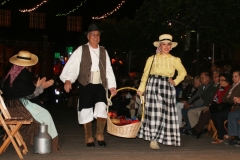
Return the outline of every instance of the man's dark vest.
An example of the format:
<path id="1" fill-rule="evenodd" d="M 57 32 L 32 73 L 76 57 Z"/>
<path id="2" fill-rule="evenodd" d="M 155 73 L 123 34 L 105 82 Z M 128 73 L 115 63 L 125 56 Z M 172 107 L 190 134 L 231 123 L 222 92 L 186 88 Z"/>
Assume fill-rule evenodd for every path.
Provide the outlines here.
<path id="1" fill-rule="evenodd" d="M 82 45 L 82 57 L 81 59 L 80 70 L 78 78 L 78 82 L 84 86 L 88 84 L 89 83 L 89 79 L 91 75 L 91 70 L 92 62 L 90 54 L 89 46 L 87 45 Z M 105 87 L 103 88 L 107 88 L 106 70 L 106 55 L 105 48 L 100 46 L 99 64 L 100 72 L 102 83 L 102 85 Z"/>

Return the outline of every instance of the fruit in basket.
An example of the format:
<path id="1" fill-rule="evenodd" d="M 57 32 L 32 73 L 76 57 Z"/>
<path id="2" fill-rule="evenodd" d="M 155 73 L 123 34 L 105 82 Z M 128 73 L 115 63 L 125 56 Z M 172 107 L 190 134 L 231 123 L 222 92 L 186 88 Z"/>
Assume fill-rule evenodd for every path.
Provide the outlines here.
<path id="1" fill-rule="evenodd" d="M 117 117 L 117 113 L 115 112 L 113 112 L 112 115 L 113 118 Z"/>
<path id="2" fill-rule="evenodd" d="M 117 118 L 122 119 L 126 119 L 126 117 L 124 116 L 120 116 Z"/>
<path id="3" fill-rule="evenodd" d="M 111 120 L 113 124 L 119 125 L 121 121 L 119 120 L 121 119 L 116 118 L 112 118 Z"/>
<path id="4" fill-rule="evenodd" d="M 111 119 L 112 113 L 112 112 L 108 112 L 108 115 Z"/>
<path id="5" fill-rule="evenodd" d="M 133 120 L 132 119 L 131 124 L 136 123 L 140 122 L 138 121 L 140 120 Z"/>
<path id="6" fill-rule="evenodd" d="M 125 125 L 130 124 L 131 124 L 131 119 L 126 119 L 125 121 Z"/>
<path id="7" fill-rule="evenodd" d="M 108 116 L 111 118 L 116 118 L 117 117 L 117 113 L 115 112 L 108 112 Z"/>

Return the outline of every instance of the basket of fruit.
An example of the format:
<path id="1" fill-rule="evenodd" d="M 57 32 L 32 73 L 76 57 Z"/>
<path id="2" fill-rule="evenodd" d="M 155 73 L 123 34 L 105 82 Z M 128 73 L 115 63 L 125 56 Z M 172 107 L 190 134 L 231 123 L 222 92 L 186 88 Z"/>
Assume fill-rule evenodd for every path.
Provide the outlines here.
<path id="1" fill-rule="evenodd" d="M 119 137 L 128 138 L 134 138 L 136 137 L 142 123 L 142 117 L 140 121 L 136 118 L 130 119 L 132 118 L 127 118 L 124 116 L 117 116 L 117 113 L 115 112 L 109 112 L 108 110 L 107 125 L 107 131 L 108 133 Z M 133 90 L 137 91 L 137 89 L 130 87 L 124 87 L 119 89 L 116 91 L 127 90 Z M 142 113 L 144 109 L 144 105 L 143 101 L 144 99 L 142 95 L 141 99 Z M 113 97 L 110 97 L 110 101 L 111 99 Z M 142 115 L 144 115 L 143 112 Z M 109 109 L 109 106 L 108 107 Z"/>

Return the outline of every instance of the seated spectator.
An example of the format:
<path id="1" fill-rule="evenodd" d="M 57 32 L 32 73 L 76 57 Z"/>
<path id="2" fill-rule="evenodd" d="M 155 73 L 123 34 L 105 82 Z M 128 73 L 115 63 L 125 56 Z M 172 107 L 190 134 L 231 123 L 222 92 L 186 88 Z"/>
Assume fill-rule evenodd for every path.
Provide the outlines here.
<path id="1" fill-rule="evenodd" d="M 123 91 L 119 91 L 116 96 L 113 97 L 111 101 L 112 101 L 112 105 L 109 109 L 109 110 L 117 112 L 118 117 L 119 116 L 123 116 L 130 117 L 130 113 L 128 108 L 126 107 L 130 102 L 132 97 L 130 93 L 126 90 L 121 90 Z"/>
<path id="2" fill-rule="evenodd" d="M 188 75 L 184 78 L 184 79 L 182 83 L 180 85 L 180 92 L 177 97 L 177 101 L 186 100 L 188 100 L 189 94 L 191 94 L 193 86 L 193 80 L 192 76 Z"/>
<path id="3" fill-rule="evenodd" d="M 58 134 L 56 129 L 52 118 L 50 114 L 47 110 L 40 106 L 41 102 L 37 99 L 39 94 L 43 92 L 43 89 L 48 87 L 53 84 L 53 80 L 45 81 L 47 79 L 45 78 L 37 80 L 36 87 L 33 83 L 33 77 L 30 72 L 29 67 L 35 65 L 38 61 L 38 57 L 35 55 L 27 51 L 20 51 L 18 54 L 13 56 L 9 60 L 13 65 L 6 77 L 2 88 L 4 100 L 6 105 L 12 117 L 13 116 L 17 116 L 27 118 L 31 117 L 35 118 L 33 123 L 24 127 L 21 127 L 20 131 L 23 137 L 23 138 L 27 145 L 33 145 L 33 140 L 34 136 L 38 133 L 39 124 L 44 123 L 48 125 L 48 132 L 52 138 L 52 151 L 55 151 L 59 149 L 58 140 Z"/>
<path id="4" fill-rule="evenodd" d="M 188 92 L 188 90 L 186 94 L 184 92 L 183 96 L 185 96 L 181 98 L 181 99 L 176 105 L 178 117 L 179 126 L 182 127 L 182 115 L 181 111 L 184 105 L 183 100 L 185 101 L 189 99 L 197 93 L 199 85 L 200 87 L 201 85 L 200 77 L 198 76 L 196 76 L 195 78 L 194 76 L 193 83 L 191 90 L 190 91 L 192 92 Z"/>
<path id="5" fill-rule="evenodd" d="M 223 73 L 227 73 L 230 74 L 232 69 L 231 65 L 224 65 L 223 68 Z"/>
<path id="6" fill-rule="evenodd" d="M 183 132 L 188 133 L 188 130 L 191 129 L 190 122 L 189 124 L 188 116 L 187 114 L 189 110 L 200 107 L 205 106 L 210 104 L 212 100 L 214 95 L 215 95 L 217 88 L 218 90 L 218 85 L 213 83 L 212 83 L 210 75 L 208 72 L 202 72 L 200 76 L 200 79 L 202 84 L 198 89 L 197 93 L 193 96 L 187 101 L 183 101 L 184 105 L 184 107 L 182 110 L 182 114 L 186 122 L 187 129 Z"/>
<path id="7" fill-rule="evenodd" d="M 191 109 L 188 113 L 188 117 L 191 128 L 192 127 L 196 125 L 199 119 L 201 112 L 202 111 L 207 107 L 205 106 L 209 106 L 209 105 L 212 101 L 212 99 L 211 99 L 209 103 L 204 103 L 206 104 L 197 108 Z M 213 74 L 213 84 L 217 85 L 215 86 L 218 87 L 219 85 L 219 73 L 218 71 L 214 71 Z M 215 92 L 212 92 L 211 96 L 213 99 L 213 97 L 215 94 Z"/>
<path id="8" fill-rule="evenodd" d="M 140 107 L 141 103 L 141 101 L 139 97 L 136 92 L 137 91 L 134 91 L 130 92 L 132 96 L 132 97 L 129 104 L 126 106 L 129 110 L 130 116 L 130 118 L 135 118 L 133 117 L 138 116 L 136 114 L 139 107 Z"/>
<path id="9" fill-rule="evenodd" d="M 216 68 L 218 68 L 216 64 L 215 64 L 211 66 L 211 71 L 213 75 L 214 71 L 215 71 L 219 70 Z"/>
<path id="10" fill-rule="evenodd" d="M 228 145 L 235 145 L 236 147 L 240 147 L 240 105 L 239 107 L 240 101 L 240 97 L 234 97 L 234 102 L 237 103 L 238 103 L 233 111 L 228 114 L 228 135 L 232 137 L 225 142 L 224 143 Z"/>
<path id="11" fill-rule="evenodd" d="M 191 134 L 197 138 L 197 140 L 200 136 L 200 135 L 211 118 L 212 118 L 216 128 L 224 127 L 224 116 L 227 115 L 230 110 L 233 101 L 231 99 L 233 98 L 227 98 L 230 94 L 228 93 L 234 93 L 230 90 L 232 82 L 230 74 L 229 74 L 224 73 L 220 74 L 220 86 L 221 86 L 217 91 L 213 99 L 213 102 L 211 103 L 224 104 L 224 108 L 221 110 L 213 113 L 213 111 L 209 109 L 209 105 L 200 113 L 200 117 L 199 120 L 195 126 L 190 130 Z M 219 132 L 219 139 L 213 140 L 212 144 L 213 143 L 221 143 L 224 134 L 223 132 Z M 217 125 L 218 123 L 222 123 L 222 125 Z M 217 121 L 215 120 L 218 119 Z"/>

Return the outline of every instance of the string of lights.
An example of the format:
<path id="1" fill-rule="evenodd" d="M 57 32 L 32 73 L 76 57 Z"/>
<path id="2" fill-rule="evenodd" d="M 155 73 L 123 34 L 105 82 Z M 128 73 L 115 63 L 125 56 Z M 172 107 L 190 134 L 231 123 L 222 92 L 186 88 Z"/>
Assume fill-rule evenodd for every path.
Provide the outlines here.
<path id="1" fill-rule="evenodd" d="M 127 0 L 122 0 L 122 2 L 117 5 L 117 7 L 110 12 L 103 14 L 105 15 L 100 16 L 92 17 L 92 19 L 99 19 L 97 20 L 105 18 L 117 11 L 125 2 Z"/>
<path id="2" fill-rule="evenodd" d="M 0 4 L 0 6 L 4 5 L 5 4 L 9 1 L 11 0 L 6 0 Z"/>
<path id="3" fill-rule="evenodd" d="M 48 0 L 43 0 L 42 2 L 35 7 L 30 9 L 19 9 L 19 11 L 24 13 L 25 12 L 31 12 L 35 10 L 45 3 L 47 3 Z"/>
<path id="4" fill-rule="evenodd" d="M 74 12 L 80 8 L 87 0 L 83 0 L 85 1 L 81 2 L 81 4 L 80 4 L 74 9 L 73 9 L 67 13 L 63 14 L 58 14 L 55 16 L 67 16 L 69 14 Z"/>

